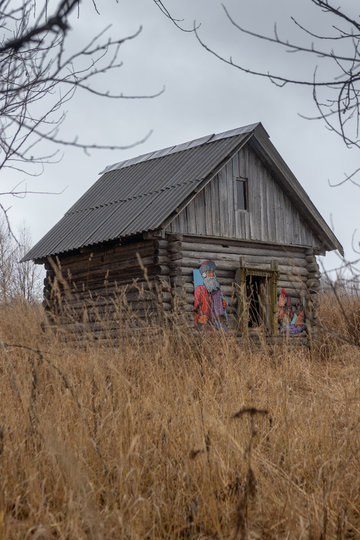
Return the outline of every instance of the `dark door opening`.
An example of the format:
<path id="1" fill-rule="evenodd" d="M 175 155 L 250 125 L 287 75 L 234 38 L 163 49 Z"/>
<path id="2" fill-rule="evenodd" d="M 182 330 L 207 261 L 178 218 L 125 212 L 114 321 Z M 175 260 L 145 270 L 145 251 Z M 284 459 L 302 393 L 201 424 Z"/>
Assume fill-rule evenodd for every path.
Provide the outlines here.
<path id="1" fill-rule="evenodd" d="M 246 293 L 249 310 L 248 313 L 248 328 L 255 328 L 266 324 L 267 286 L 267 278 L 262 276 L 254 275 L 246 275 Z"/>
<path id="2" fill-rule="evenodd" d="M 276 316 L 277 310 L 277 299 L 276 297 L 278 274 L 277 270 L 266 270 L 258 268 L 250 268 L 245 266 L 241 263 L 235 275 L 235 284 L 237 288 L 237 304 L 238 326 L 239 330 L 243 333 L 253 329 L 257 334 L 257 329 L 263 329 L 268 333 L 277 333 L 277 320 Z"/>

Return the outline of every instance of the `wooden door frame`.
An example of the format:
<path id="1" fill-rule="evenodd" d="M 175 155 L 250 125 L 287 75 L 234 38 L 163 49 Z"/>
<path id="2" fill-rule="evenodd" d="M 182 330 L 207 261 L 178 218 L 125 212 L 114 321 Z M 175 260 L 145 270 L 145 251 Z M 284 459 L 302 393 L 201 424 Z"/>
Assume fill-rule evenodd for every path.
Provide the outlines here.
<path id="1" fill-rule="evenodd" d="M 248 302 L 244 300 L 247 298 L 246 289 L 246 278 L 249 276 L 263 277 L 269 279 L 269 304 L 270 310 L 268 323 L 269 327 L 268 330 L 274 335 L 278 333 L 277 314 L 277 284 L 279 277 L 279 272 L 276 270 L 266 270 L 259 268 L 252 268 L 241 265 L 236 272 L 235 279 L 235 283 L 237 286 L 237 306 L 238 328 L 243 334 L 248 332 L 249 309 Z"/>

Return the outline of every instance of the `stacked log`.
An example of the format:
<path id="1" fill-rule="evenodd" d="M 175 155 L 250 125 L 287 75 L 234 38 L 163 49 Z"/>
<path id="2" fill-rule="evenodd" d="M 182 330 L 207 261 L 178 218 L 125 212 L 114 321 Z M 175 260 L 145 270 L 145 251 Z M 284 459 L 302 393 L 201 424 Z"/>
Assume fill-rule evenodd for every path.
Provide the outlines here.
<path id="1" fill-rule="evenodd" d="M 172 299 L 169 269 L 169 265 L 170 261 L 168 249 L 168 239 L 156 238 L 154 242 L 154 262 L 158 267 L 162 266 L 163 270 L 161 274 L 155 275 L 153 279 L 154 285 L 154 291 L 156 295 L 159 315 L 159 323 L 163 325 L 166 320 L 167 315 L 172 311 Z"/>
<path id="2" fill-rule="evenodd" d="M 285 288 L 287 295 L 291 297 L 293 305 L 305 295 L 308 277 L 308 271 L 304 248 L 290 246 L 283 249 L 279 246 L 222 239 L 174 234 L 167 234 L 169 256 L 170 280 L 173 293 L 176 297 L 178 302 L 182 299 L 181 309 L 192 315 L 194 302 L 193 279 L 193 270 L 199 267 L 204 260 L 213 260 L 216 265 L 216 274 L 221 286 L 222 291 L 228 302 L 227 310 L 231 326 L 236 328 L 238 323 L 237 306 L 237 290 L 235 274 L 241 265 L 256 271 L 272 271 L 277 270 L 279 277 L 277 284 L 277 297 L 280 293 L 281 289 Z"/>
<path id="3" fill-rule="evenodd" d="M 106 327 L 112 331 L 128 323 L 132 317 L 134 325 L 142 320 L 147 322 L 161 319 L 171 308 L 171 296 L 170 292 L 167 241 L 160 239 L 147 239 L 122 245 L 120 244 L 109 247 L 102 245 L 98 247 L 48 260 L 46 264 L 47 275 L 45 281 L 44 299 L 51 319 L 75 332 L 79 332 L 79 323 L 83 329 L 89 328 L 96 334 Z"/>
<path id="4" fill-rule="evenodd" d="M 299 297 L 305 289 L 308 275 L 307 265 L 304 254 L 304 250 L 300 248 L 289 251 L 283 250 L 279 247 L 271 248 L 254 244 L 236 242 L 227 243 L 225 239 L 220 243 L 208 238 L 185 237 L 182 242 L 177 242 L 177 253 L 182 255 L 178 262 L 178 272 L 181 272 L 181 283 L 190 293 L 192 286 L 192 270 L 198 268 L 203 260 L 213 260 L 216 265 L 216 273 L 223 289 L 227 295 L 232 295 L 235 278 L 235 273 L 239 266 L 241 258 L 243 264 L 251 269 L 272 270 L 275 262 L 279 273 L 278 289 L 285 288 L 291 296 Z"/>
<path id="5" fill-rule="evenodd" d="M 306 284 L 307 288 L 306 307 L 307 305 L 306 313 L 307 327 L 310 341 L 317 339 L 317 317 L 318 299 L 318 295 L 320 288 L 320 278 L 321 276 L 319 268 L 313 249 L 306 249 L 306 259 L 308 275 Z"/>
<path id="6" fill-rule="evenodd" d="M 223 293 L 228 302 L 229 321 L 234 328 L 238 327 L 236 271 L 242 266 L 248 269 L 278 273 L 277 297 L 283 287 L 294 303 L 304 295 L 307 289 L 307 313 L 311 328 L 316 326 L 315 302 L 319 286 L 319 271 L 313 251 L 302 247 L 273 245 L 256 242 L 250 242 L 177 234 L 168 234 L 164 237 L 149 235 L 145 238 L 124 244 L 102 245 L 48 260 L 46 264 L 47 273 L 44 282 L 44 300 L 54 319 L 58 318 L 76 333 L 81 328 L 90 328 L 97 336 L 106 331 L 114 334 L 127 324 L 127 319 L 132 317 L 137 320 L 136 325 L 146 324 L 152 320 L 158 323 L 167 320 L 169 314 L 186 314 L 189 320 L 193 320 L 194 295 L 193 270 L 198 268 L 204 260 L 213 260 L 216 265 L 216 273 Z"/>
<path id="7" fill-rule="evenodd" d="M 180 316 L 187 308 L 185 282 L 183 271 L 182 234 L 173 234 L 167 236 L 168 244 L 169 268 L 169 272 L 172 296 L 172 310 L 175 316 Z"/>

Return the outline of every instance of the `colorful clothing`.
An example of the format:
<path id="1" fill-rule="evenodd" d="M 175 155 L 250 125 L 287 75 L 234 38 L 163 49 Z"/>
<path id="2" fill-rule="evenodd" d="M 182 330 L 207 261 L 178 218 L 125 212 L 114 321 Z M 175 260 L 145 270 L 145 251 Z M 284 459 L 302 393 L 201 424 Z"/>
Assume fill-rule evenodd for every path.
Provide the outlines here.
<path id="1" fill-rule="evenodd" d="M 194 320 L 195 324 L 207 324 L 211 313 L 211 303 L 210 296 L 204 284 L 196 287 L 194 295 L 194 312 L 195 310 Z"/>
<path id="2" fill-rule="evenodd" d="M 212 319 L 216 319 L 220 317 L 225 315 L 225 311 L 223 301 L 222 294 L 220 289 L 217 289 L 211 293 L 211 315 Z"/>
<path id="3" fill-rule="evenodd" d="M 281 331 L 285 332 L 289 332 L 289 334 L 297 334 L 302 332 L 305 328 L 305 299 L 301 305 L 299 300 L 296 301 L 295 307 L 292 306 L 291 298 L 289 295 L 286 300 L 285 290 L 283 289 L 281 294 L 279 297 L 279 302 L 278 315 Z"/>
<path id="4" fill-rule="evenodd" d="M 215 263 L 212 261 L 205 261 L 198 270 L 193 270 L 194 280 L 194 322 L 196 326 L 202 326 L 210 328 L 212 326 L 218 329 L 227 329 L 225 322 L 227 319 L 226 308 L 227 302 L 223 297 L 221 292 L 220 285 L 216 279 L 215 268 Z"/>
<path id="5" fill-rule="evenodd" d="M 279 296 L 278 303 L 278 313 L 277 311 L 278 321 L 281 322 L 282 322 L 284 318 L 285 313 L 286 297 L 284 289 Z"/>

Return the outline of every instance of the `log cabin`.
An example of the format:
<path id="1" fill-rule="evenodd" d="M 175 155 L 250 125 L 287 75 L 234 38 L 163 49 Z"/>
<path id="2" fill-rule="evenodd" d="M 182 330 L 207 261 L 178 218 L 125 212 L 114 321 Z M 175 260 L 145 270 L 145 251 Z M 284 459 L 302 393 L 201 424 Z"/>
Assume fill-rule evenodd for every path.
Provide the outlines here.
<path id="1" fill-rule="evenodd" d="M 90 325 L 94 334 L 100 336 L 105 321 L 115 336 L 120 331 L 125 320 L 121 318 L 118 304 L 120 294 L 137 319 L 156 320 L 179 309 L 192 321 L 194 317 L 194 293 L 193 272 L 205 259 L 216 263 L 216 275 L 227 304 L 228 327 L 243 335 L 261 328 L 269 335 L 281 334 L 283 327 L 278 317 L 278 303 L 282 293 L 286 295 L 286 309 L 295 311 L 295 306 L 304 305 L 306 318 L 304 329 L 307 339 L 316 333 L 317 318 L 316 310 L 321 278 L 316 257 L 334 249 L 343 254 L 343 248 L 302 187 L 271 142 L 261 122 L 218 134 L 213 134 L 108 166 L 101 176 L 52 229 L 22 259 L 45 265 L 44 304 L 50 314 L 61 314 L 62 324 L 75 330 Z M 157 292 L 157 297 L 149 293 L 151 288 Z"/>

